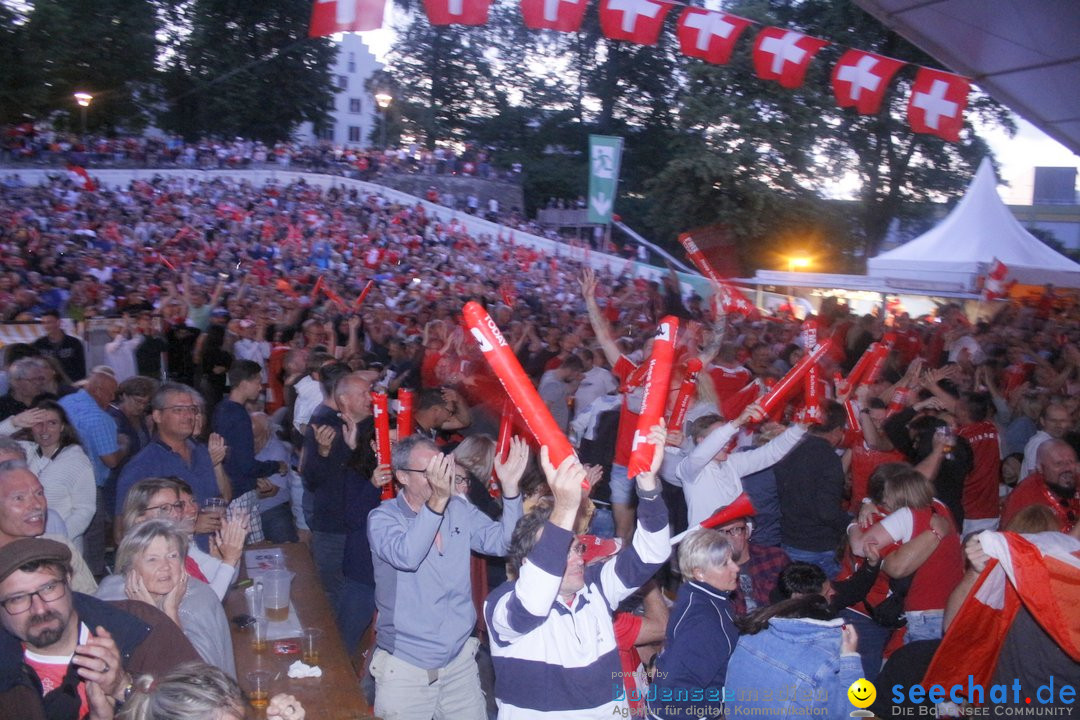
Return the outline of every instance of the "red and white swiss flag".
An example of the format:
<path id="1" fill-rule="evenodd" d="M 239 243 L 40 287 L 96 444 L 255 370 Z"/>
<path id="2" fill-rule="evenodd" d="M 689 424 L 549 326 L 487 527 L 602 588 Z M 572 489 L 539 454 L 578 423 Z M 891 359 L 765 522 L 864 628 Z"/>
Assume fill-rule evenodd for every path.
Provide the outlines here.
<path id="1" fill-rule="evenodd" d="M 766 27 L 759 32 L 755 40 L 753 55 L 753 62 L 757 76 L 762 79 L 775 81 L 785 88 L 793 89 L 798 87 L 803 83 L 809 63 L 816 54 L 829 43 L 824 40 L 793 31 L 775 27 Z"/>
<path id="2" fill-rule="evenodd" d="M 1008 287 L 1006 280 L 1008 273 L 1008 268 L 1005 264 L 995 257 L 986 276 L 983 287 L 983 299 L 989 301 L 1004 297 L 1008 294 Z"/>
<path id="3" fill-rule="evenodd" d="M 848 49 L 834 67 L 832 75 L 832 84 L 837 104 L 841 107 L 854 107 L 860 114 L 877 114 L 892 77 L 905 63 L 894 59 L 854 49 Z"/>
<path id="4" fill-rule="evenodd" d="M 97 189 L 96 183 L 89 175 L 85 168 L 77 165 L 69 164 L 67 167 L 68 178 L 81 190 L 93 192 Z"/>
<path id="5" fill-rule="evenodd" d="M 731 313 L 739 314 L 751 319 L 760 319 L 760 312 L 757 308 L 738 288 L 725 281 L 714 281 L 714 294 L 712 300 L 714 307 L 714 311 L 717 315 Z"/>
<path id="6" fill-rule="evenodd" d="M 564 32 L 575 32 L 580 29 L 587 6 L 586 0 L 521 0 L 521 10 L 525 25 L 532 29 L 549 29 Z"/>
<path id="7" fill-rule="evenodd" d="M 959 684 L 966 689 L 972 675 L 971 684 L 989 684 L 1007 633 L 1022 605 L 1036 622 L 1073 661 L 1080 662 L 1080 615 L 1075 611 L 1080 605 L 1080 541 L 1063 533 L 1049 532 L 1027 535 L 1011 533 L 983 532 L 978 536 L 984 552 L 992 557 L 948 628 L 924 678 L 924 685 L 940 684 L 947 688 Z"/>
<path id="8" fill-rule="evenodd" d="M 353 32 L 373 30 L 382 28 L 385 0 L 315 0 L 309 27 L 309 37 L 321 37 L 341 32 Z"/>
<path id="9" fill-rule="evenodd" d="M 483 25 L 487 23 L 491 0 L 424 0 L 424 7 L 431 25 Z"/>
<path id="10" fill-rule="evenodd" d="M 645 45 L 656 45 L 666 14 L 673 7 L 671 3 L 654 0 L 601 0 L 599 11 L 601 28 L 604 35 L 610 39 L 627 41 Z"/>
<path id="11" fill-rule="evenodd" d="M 682 53 L 687 56 L 702 59 L 713 64 L 724 64 L 728 63 L 737 40 L 744 29 L 751 24 L 749 20 L 721 12 L 717 12 L 694 7 L 687 7 L 679 18 L 677 31 Z"/>
<path id="12" fill-rule="evenodd" d="M 908 120 L 913 132 L 936 135 L 950 141 L 957 141 L 963 125 L 963 114 L 967 104 L 970 83 L 967 78 L 954 74 L 920 67 L 912 87 L 908 107 Z"/>

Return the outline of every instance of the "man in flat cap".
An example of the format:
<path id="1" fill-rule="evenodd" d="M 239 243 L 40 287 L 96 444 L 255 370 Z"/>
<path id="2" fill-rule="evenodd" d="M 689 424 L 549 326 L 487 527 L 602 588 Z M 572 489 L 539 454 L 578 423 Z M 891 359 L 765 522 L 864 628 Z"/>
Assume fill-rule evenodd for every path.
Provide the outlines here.
<path id="1" fill-rule="evenodd" d="M 184 661 L 199 661 L 198 655 L 179 627 L 152 605 L 135 601 L 105 602 L 70 589 L 71 552 L 65 545 L 45 538 L 22 538 L 0 547 L 0 709 L 0 715 L 23 720 L 110 720 L 130 692 L 133 677 L 143 673 L 163 674 Z"/>

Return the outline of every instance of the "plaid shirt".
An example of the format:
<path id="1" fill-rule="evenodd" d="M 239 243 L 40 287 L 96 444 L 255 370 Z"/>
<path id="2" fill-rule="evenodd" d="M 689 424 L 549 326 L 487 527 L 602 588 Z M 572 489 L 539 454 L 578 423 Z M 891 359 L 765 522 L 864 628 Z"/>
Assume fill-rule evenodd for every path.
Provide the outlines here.
<path id="1" fill-rule="evenodd" d="M 730 599 L 737 615 L 744 615 L 760 607 L 771 604 L 771 594 L 777 585 L 779 573 L 792 562 L 787 554 L 778 547 L 760 545 L 749 542 L 749 558 L 740 568 L 738 589 L 732 594 Z"/>
<path id="2" fill-rule="evenodd" d="M 246 537 L 245 544 L 251 544 L 261 542 L 266 539 L 262 528 L 257 491 L 253 490 L 236 497 L 228 506 L 229 515 L 239 512 L 248 512 L 250 519 L 249 531 Z"/>

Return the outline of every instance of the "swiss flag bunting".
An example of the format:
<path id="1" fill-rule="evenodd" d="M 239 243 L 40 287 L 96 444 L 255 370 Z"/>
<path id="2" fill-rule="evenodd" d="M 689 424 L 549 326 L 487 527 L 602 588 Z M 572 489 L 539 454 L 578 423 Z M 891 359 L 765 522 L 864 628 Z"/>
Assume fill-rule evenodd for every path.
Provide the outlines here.
<path id="1" fill-rule="evenodd" d="M 682 53 L 687 56 L 702 59 L 713 64 L 728 64 L 737 39 L 751 21 L 736 16 L 687 6 L 680 16 L 677 31 Z"/>
<path id="2" fill-rule="evenodd" d="M 525 25 L 531 29 L 549 29 L 564 32 L 575 32 L 579 30 L 586 10 L 586 0 L 521 0 L 521 10 Z"/>
<path id="3" fill-rule="evenodd" d="M 950 73 L 920 67 L 912 87 L 908 107 L 908 119 L 913 132 L 931 134 L 950 141 L 957 141 L 963 125 L 963 114 L 966 107 L 970 84 L 967 78 Z"/>
<path id="4" fill-rule="evenodd" d="M 627 41 L 645 45 L 656 45 L 666 14 L 672 7 L 671 3 L 652 0 L 601 0 L 599 11 L 601 28 L 604 35 L 610 39 Z"/>
<path id="5" fill-rule="evenodd" d="M 894 59 L 850 48 L 841 57 L 834 67 L 832 75 L 832 85 L 837 104 L 841 107 L 854 107 L 861 114 L 877 114 L 889 84 L 895 74 L 905 63 Z"/>
<path id="6" fill-rule="evenodd" d="M 429 21 L 433 25 L 484 25 L 487 21 L 491 0 L 424 0 L 423 4 Z"/>
<path id="7" fill-rule="evenodd" d="M 321 37 L 341 32 L 353 32 L 373 30 L 382 28 L 385 0 L 314 0 L 308 37 Z"/>
<path id="8" fill-rule="evenodd" d="M 775 81 L 785 88 L 793 89 L 803 84 L 808 66 L 815 54 L 830 43 L 826 41 L 797 32 L 774 27 L 766 27 L 756 36 L 753 53 L 753 62 L 757 76 L 762 79 Z"/>

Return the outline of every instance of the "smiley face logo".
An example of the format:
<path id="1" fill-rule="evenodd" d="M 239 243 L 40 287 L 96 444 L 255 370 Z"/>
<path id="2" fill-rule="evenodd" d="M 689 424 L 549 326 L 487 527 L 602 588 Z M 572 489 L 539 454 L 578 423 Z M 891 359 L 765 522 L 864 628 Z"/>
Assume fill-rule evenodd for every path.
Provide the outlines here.
<path id="1" fill-rule="evenodd" d="M 865 679 L 859 679 L 849 687 L 848 694 L 849 701 L 857 708 L 865 708 L 872 704 L 876 697 L 876 688 L 872 683 Z"/>

